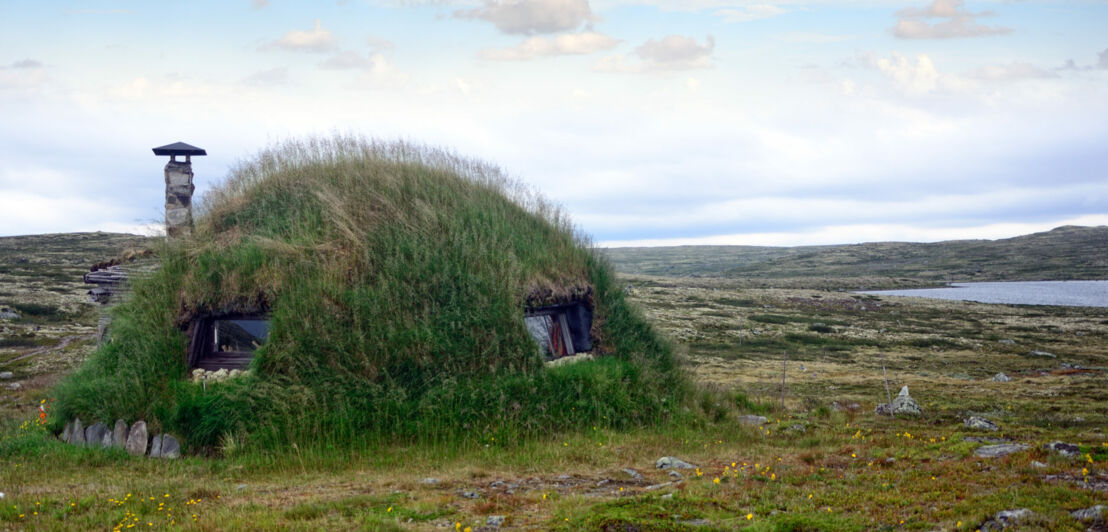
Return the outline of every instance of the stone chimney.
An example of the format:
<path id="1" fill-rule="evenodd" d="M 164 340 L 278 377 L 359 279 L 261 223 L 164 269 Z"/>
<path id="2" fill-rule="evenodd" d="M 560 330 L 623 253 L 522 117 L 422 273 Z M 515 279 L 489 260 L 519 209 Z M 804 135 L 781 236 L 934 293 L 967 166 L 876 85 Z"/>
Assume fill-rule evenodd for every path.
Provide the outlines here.
<path id="1" fill-rule="evenodd" d="M 153 149 L 155 155 L 171 157 L 164 170 L 166 189 L 165 212 L 166 237 L 173 238 L 189 235 L 193 226 L 191 199 L 195 188 L 193 184 L 193 173 L 191 165 L 191 156 L 205 156 L 207 151 L 182 142 L 178 142 Z M 185 156 L 185 161 L 178 161 L 176 156 Z"/>

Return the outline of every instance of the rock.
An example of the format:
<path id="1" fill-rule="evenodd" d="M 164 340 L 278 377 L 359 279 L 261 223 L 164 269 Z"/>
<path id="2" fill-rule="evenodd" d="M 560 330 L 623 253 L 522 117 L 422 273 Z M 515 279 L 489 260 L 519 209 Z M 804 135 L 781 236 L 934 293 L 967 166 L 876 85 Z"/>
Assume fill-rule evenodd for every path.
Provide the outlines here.
<path id="1" fill-rule="evenodd" d="M 506 516 L 498 515 L 489 515 L 486 520 L 486 526 L 494 528 L 498 528 L 503 525 L 506 520 Z"/>
<path id="2" fill-rule="evenodd" d="M 469 490 L 463 490 L 460 494 L 463 498 L 470 499 L 478 499 L 482 496 L 477 492 Z"/>
<path id="3" fill-rule="evenodd" d="M 439 479 L 435 478 L 428 477 L 421 480 L 420 483 L 426 485 L 437 485 L 440 483 Z"/>
<path id="4" fill-rule="evenodd" d="M 1104 520 L 1108 515 L 1108 506 L 1102 505 L 1097 505 L 1092 507 L 1071 512 L 1071 516 L 1080 521 L 1091 522 L 1096 522 Z"/>
<path id="5" fill-rule="evenodd" d="M 1002 339 L 998 341 L 998 343 L 1008 345 L 1014 345 L 1018 342 L 1012 339 Z"/>
<path id="6" fill-rule="evenodd" d="M 972 416 L 969 418 L 964 420 L 964 426 L 970 429 L 992 431 L 998 431 L 999 427 L 993 422 L 984 418 L 976 416 Z"/>
<path id="7" fill-rule="evenodd" d="M 1023 451 L 1029 448 L 1027 445 L 1017 444 L 998 444 L 994 445 L 989 445 L 980 447 L 974 451 L 975 456 L 989 458 L 1006 456 L 1007 455 Z"/>
<path id="8" fill-rule="evenodd" d="M 1005 438 L 989 437 L 968 436 L 964 436 L 961 440 L 968 442 L 997 444 L 1010 442 L 1011 440 Z"/>
<path id="9" fill-rule="evenodd" d="M 2 371 L 4 372 L 0 372 L 0 379 L 7 380 L 12 379 L 14 376 L 13 372 L 9 371 Z"/>
<path id="10" fill-rule="evenodd" d="M 1048 358 L 1056 358 L 1056 355 L 1044 351 L 1034 350 L 1027 354 L 1031 357 Z"/>
<path id="11" fill-rule="evenodd" d="M 178 459 L 181 455 L 181 450 L 179 441 L 171 435 L 167 434 L 163 434 L 162 437 L 161 452 L 160 457 L 166 459 Z"/>
<path id="12" fill-rule="evenodd" d="M 129 431 L 125 447 L 128 453 L 134 456 L 142 456 L 146 454 L 148 443 L 148 438 L 146 425 L 144 421 L 139 420 L 132 425 Z"/>
<path id="13" fill-rule="evenodd" d="M 1032 460 L 1029 465 L 1034 468 L 1039 469 L 1044 469 L 1048 467 L 1048 465 L 1044 463 L 1038 461 Z"/>
<path id="14" fill-rule="evenodd" d="M 684 521 L 680 521 L 680 523 L 686 526 L 697 527 L 703 527 L 711 525 L 711 521 L 702 518 L 700 519 L 696 519 Z"/>
<path id="15" fill-rule="evenodd" d="M 992 379 L 993 381 L 998 382 L 1010 382 L 1012 379 L 1004 373 L 1002 372 L 996 374 Z"/>
<path id="16" fill-rule="evenodd" d="M 892 404 L 880 404 L 874 409 L 875 414 L 891 416 L 917 416 L 922 415 L 922 411 L 918 404 L 909 394 L 908 388 L 905 384 L 900 391 L 897 397 L 893 399 Z"/>
<path id="17" fill-rule="evenodd" d="M 670 470 L 668 473 L 669 477 L 675 481 L 678 481 L 683 480 L 683 475 L 677 471 L 675 470 Z"/>
<path id="18" fill-rule="evenodd" d="M 151 439 L 149 453 L 149 457 L 153 458 L 157 458 L 161 456 L 162 439 L 162 435 L 154 435 Z"/>
<path id="19" fill-rule="evenodd" d="M 94 447 L 105 447 L 107 446 L 106 442 L 110 444 L 110 432 L 106 425 L 98 422 L 90 426 L 85 429 L 85 441 L 87 446 Z"/>
<path id="20" fill-rule="evenodd" d="M 1018 524 L 1021 521 L 1035 515 L 1028 509 L 1024 508 L 1022 509 L 1001 511 L 996 514 L 992 518 L 981 525 L 980 530 L 984 532 L 999 530 Z"/>
<path id="21" fill-rule="evenodd" d="M 806 434 L 806 427 L 802 424 L 793 424 L 786 428 L 786 432 L 802 434 Z"/>
<path id="22" fill-rule="evenodd" d="M 672 456 L 666 456 L 657 460 L 655 466 L 658 469 L 696 469 L 697 466 L 691 464 Z"/>
<path id="23" fill-rule="evenodd" d="M 247 489 L 248 485 L 246 484 L 238 484 L 235 489 L 237 490 L 235 491 L 243 491 Z"/>
<path id="24" fill-rule="evenodd" d="M 634 480 L 642 480 L 643 478 L 642 474 L 635 470 L 630 468 L 626 468 L 622 470 L 622 471 Z"/>
<path id="25" fill-rule="evenodd" d="M 85 432 L 84 427 L 79 417 L 74 419 L 73 426 L 71 434 L 70 443 L 74 445 L 85 445 Z"/>
<path id="26" fill-rule="evenodd" d="M 767 418 L 763 416 L 751 415 L 742 415 L 738 417 L 738 421 L 742 424 L 747 425 L 752 425 L 759 426 L 764 424 L 768 422 Z"/>
<path id="27" fill-rule="evenodd" d="M 67 422 L 64 427 L 62 433 L 58 436 L 62 442 L 69 443 L 72 435 L 73 422 Z"/>
<path id="28" fill-rule="evenodd" d="M 830 406 L 833 410 L 841 412 L 844 411 L 849 411 L 853 412 L 861 409 L 861 405 L 859 403 L 853 402 L 845 404 L 840 403 L 837 401 L 833 401 Z"/>
<path id="29" fill-rule="evenodd" d="M 126 445 L 128 433 L 128 428 L 126 423 L 121 419 L 117 419 L 113 427 L 111 446 L 115 447 L 124 448 Z"/>
<path id="30" fill-rule="evenodd" d="M 673 485 L 674 483 L 672 480 L 671 482 L 667 482 L 659 484 L 651 485 L 644 488 L 647 491 L 652 491 Z"/>
<path id="31" fill-rule="evenodd" d="M 1056 441 L 1044 445 L 1042 449 L 1054 452 L 1068 458 L 1072 458 L 1080 456 L 1080 450 L 1077 445 Z"/>
<path id="32" fill-rule="evenodd" d="M 22 384 L 19 382 L 12 382 L 7 385 L 8 389 L 14 391 L 20 390 L 22 388 Z"/>

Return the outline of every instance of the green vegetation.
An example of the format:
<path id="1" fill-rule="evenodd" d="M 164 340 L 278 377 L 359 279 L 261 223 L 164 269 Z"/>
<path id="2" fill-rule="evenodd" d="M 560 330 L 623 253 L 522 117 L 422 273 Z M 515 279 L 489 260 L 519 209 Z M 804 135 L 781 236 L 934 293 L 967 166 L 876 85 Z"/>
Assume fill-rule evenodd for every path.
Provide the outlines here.
<path id="1" fill-rule="evenodd" d="M 443 152 L 401 144 L 373 144 L 348 137 L 284 144 L 235 169 L 227 182 L 206 197 L 192 237 L 160 247 L 160 269 L 134 284 L 132 297 L 115 310 L 113 340 L 56 388 L 55 428 L 77 415 L 87 420 L 140 419 L 183 436 L 194 450 L 225 445 L 277 448 L 293 443 L 321 446 L 374 445 L 398 441 L 470 441 L 549 435 L 593 425 L 621 429 L 650 425 L 670 417 L 684 392 L 681 376 L 668 347 L 627 304 L 606 263 L 591 252 L 560 212 L 503 177 L 496 169 Z M 268 341 L 256 354 L 249 376 L 203 387 L 186 380 L 184 327 L 190 318 L 207 313 L 265 309 L 273 319 Z M 547 370 L 521 319 L 525 305 L 562 301 L 576 295 L 594 302 L 600 360 Z"/>

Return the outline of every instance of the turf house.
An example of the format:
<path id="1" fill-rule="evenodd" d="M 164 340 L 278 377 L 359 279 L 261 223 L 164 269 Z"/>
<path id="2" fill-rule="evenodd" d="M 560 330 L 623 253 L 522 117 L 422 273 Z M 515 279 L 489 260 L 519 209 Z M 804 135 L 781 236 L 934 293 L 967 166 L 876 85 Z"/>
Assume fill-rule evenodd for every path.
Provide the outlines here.
<path id="1" fill-rule="evenodd" d="M 288 142 L 264 150 L 233 168 L 224 182 L 201 196 L 187 234 L 168 239 L 154 251 L 159 267 L 129 282 L 129 296 L 113 308 L 110 336 L 84 364 L 56 386 L 55 429 L 74 417 L 104 422 L 144 420 L 155 431 L 177 434 L 188 452 L 218 452 L 230 447 L 255 446 L 375 444 L 380 442 L 535 437 L 600 425 L 622 429 L 656 423 L 674 413 L 686 388 L 670 349 L 626 302 L 610 268 L 558 209 L 496 168 L 437 149 L 337 136 Z"/>

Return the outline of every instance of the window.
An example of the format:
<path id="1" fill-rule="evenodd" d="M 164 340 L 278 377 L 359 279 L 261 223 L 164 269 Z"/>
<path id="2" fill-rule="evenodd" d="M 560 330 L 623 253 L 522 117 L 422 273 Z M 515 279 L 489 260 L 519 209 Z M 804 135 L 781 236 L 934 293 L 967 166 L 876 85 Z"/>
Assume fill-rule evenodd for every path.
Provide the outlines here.
<path id="1" fill-rule="evenodd" d="M 545 359 L 551 360 L 592 350 L 590 333 L 592 322 L 592 311 L 584 302 L 573 302 L 566 304 L 526 309 L 524 321 L 528 331 L 537 343 Z"/>
<path id="2" fill-rule="evenodd" d="M 189 367 L 213 371 L 221 369 L 247 369 L 256 349 L 265 343 L 268 337 L 270 323 L 266 317 L 261 315 L 224 315 L 201 317 L 194 322 L 189 349 Z"/>

